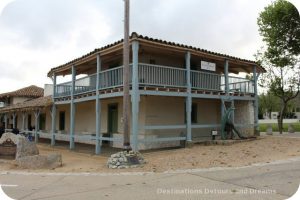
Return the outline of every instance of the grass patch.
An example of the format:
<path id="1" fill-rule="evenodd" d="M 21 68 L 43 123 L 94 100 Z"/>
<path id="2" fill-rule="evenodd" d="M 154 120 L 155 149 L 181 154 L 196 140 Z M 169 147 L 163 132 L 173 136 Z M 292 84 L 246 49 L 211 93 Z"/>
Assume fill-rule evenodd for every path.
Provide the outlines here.
<path id="1" fill-rule="evenodd" d="M 261 132 L 266 132 L 268 125 L 271 125 L 272 126 L 272 130 L 275 132 L 279 131 L 278 130 L 278 124 L 276 123 L 273 123 L 269 124 L 259 124 L 259 128 Z M 296 132 L 300 132 L 300 123 L 290 123 L 293 125 L 294 129 Z M 288 130 L 289 123 L 284 123 L 283 126 L 283 131 L 285 132 L 289 131 Z"/>

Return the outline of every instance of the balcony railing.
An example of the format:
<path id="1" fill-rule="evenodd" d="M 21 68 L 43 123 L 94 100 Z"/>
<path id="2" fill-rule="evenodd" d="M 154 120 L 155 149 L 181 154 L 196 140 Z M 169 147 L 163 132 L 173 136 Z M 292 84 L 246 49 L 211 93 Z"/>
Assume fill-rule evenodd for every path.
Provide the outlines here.
<path id="1" fill-rule="evenodd" d="M 140 63 L 138 67 L 138 77 L 139 85 L 144 86 L 182 88 L 187 88 L 187 71 L 186 69 Z M 191 86 L 192 89 L 211 91 L 225 91 L 225 76 L 217 73 L 200 71 L 190 70 Z M 123 66 L 115 68 L 101 71 L 99 75 L 99 90 L 121 87 L 123 84 Z M 254 93 L 254 88 L 253 81 L 244 78 L 228 76 L 229 92 Z M 93 74 L 76 80 L 75 82 L 74 95 L 96 91 L 97 74 Z M 68 82 L 56 85 L 55 97 L 71 96 L 72 82 Z M 130 68 L 130 84 L 131 82 L 132 66 Z"/>

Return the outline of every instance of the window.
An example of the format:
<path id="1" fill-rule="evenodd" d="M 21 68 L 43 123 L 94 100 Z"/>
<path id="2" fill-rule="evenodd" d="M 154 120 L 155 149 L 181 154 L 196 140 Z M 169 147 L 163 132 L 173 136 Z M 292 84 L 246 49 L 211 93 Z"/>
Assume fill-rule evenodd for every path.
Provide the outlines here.
<path id="1" fill-rule="evenodd" d="M 296 112 L 300 112 L 300 107 L 297 107 L 296 110 Z"/>
<path id="2" fill-rule="evenodd" d="M 65 130 L 65 111 L 60 111 L 59 114 L 59 130 Z"/>

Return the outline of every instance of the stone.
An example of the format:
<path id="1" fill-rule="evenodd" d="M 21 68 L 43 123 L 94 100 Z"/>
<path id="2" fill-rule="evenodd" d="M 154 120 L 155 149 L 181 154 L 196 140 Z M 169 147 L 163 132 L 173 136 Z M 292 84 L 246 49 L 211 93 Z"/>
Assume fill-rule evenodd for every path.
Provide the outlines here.
<path id="1" fill-rule="evenodd" d="M 294 133 L 295 132 L 293 124 L 289 124 L 288 129 L 289 134 L 290 133 Z"/>
<path id="2" fill-rule="evenodd" d="M 107 167 L 109 168 L 116 169 L 116 168 L 120 169 L 134 167 L 138 167 L 146 163 L 143 157 L 139 152 L 129 151 L 130 152 L 124 151 L 122 151 L 111 155 L 107 162 Z"/>
<path id="3" fill-rule="evenodd" d="M 27 169 L 37 169 L 46 168 L 47 162 L 47 156 L 41 155 L 35 155 L 31 156 L 27 156 L 21 157 L 16 160 L 17 164 L 20 168 Z"/>
<path id="4" fill-rule="evenodd" d="M 273 134 L 272 129 L 272 125 L 268 125 L 267 130 L 267 135 L 272 135 Z"/>
<path id="5" fill-rule="evenodd" d="M 22 157 L 29 156 L 38 155 L 39 153 L 39 151 L 35 143 L 28 140 L 27 138 L 23 137 L 21 138 L 19 138 L 17 142 L 17 146 L 16 159 L 18 159 Z"/>
<path id="6" fill-rule="evenodd" d="M 18 144 L 17 143 L 20 138 L 25 138 L 24 136 L 13 134 L 15 133 L 8 132 L 6 133 L 4 133 L 0 139 L 0 144 L 1 144 L 7 140 L 7 139 L 11 139 L 14 144 Z"/>
<path id="7" fill-rule="evenodd" d="M 48 155 L 39 155 L 27 156 L 21 157 L 16 160 L 17 165 L 21 168 L 26 169 L 52 169 L 63 166 L 62 165 L 62 158 L 60 154 L 52 154 Z"/>
<path id="8" fill-rule="evenodd" d="M 47 158 L 47 162 L 48 168 L 55 169 L 53 168 L 61 167 L 62 165 L 62 155 L 60 154 L 55 153 L 53 154 L 49 154 Z"/>

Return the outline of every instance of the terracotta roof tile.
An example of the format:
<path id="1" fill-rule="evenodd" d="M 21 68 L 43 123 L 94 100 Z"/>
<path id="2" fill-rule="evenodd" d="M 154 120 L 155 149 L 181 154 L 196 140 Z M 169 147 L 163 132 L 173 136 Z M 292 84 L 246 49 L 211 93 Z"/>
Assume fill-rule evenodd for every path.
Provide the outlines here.
<path id="1" fill-rule="evenodd" d="M 53 104 L 52 97 L 53 96 L 44 96 L 46 97 L 41 97 L 34 99 L 30 100 L 20 103 L 19 103 L 9 106 L 2 108 L 0 108 L 0 113 L 10 112 L 15 111 L 21 111 L 30 110 L 38 108 L 44 108 L 48 106 Z"/>
<path id="2" fill-rule="evenodd" d="M 31 86 L 19 89 L 19 90 L 14 91 L 0 94 L 0 98 L 11 97 L 31 97 L 35 98 L 38 97 L 42 97 L 44 92 L 44 89 L 36 86 L 35 85 L 31 85 Z"/>

